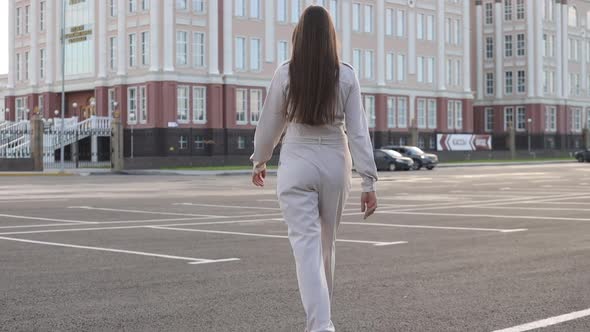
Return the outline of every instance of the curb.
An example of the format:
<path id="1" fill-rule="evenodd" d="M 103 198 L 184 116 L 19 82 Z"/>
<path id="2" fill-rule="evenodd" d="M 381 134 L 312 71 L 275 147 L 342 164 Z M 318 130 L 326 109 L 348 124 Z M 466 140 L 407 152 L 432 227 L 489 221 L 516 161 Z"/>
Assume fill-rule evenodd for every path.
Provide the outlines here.
<path id="1" fill-rule="evenodd" d="M 441 163 L 436 167 L 445 168 L 473 167 L 480 167 L 499 166 L 497 167 L 506 166 L 516 166 L 539 165 L 562 164 L 567 164 L 576 163 L 575 159 L 572 161 L 566 160 L 557 160 L 555 161 L 536 161 L 514 162 L 493 162 L 471 163 L 456 163 L 458 164 L 450 163 Z"/>

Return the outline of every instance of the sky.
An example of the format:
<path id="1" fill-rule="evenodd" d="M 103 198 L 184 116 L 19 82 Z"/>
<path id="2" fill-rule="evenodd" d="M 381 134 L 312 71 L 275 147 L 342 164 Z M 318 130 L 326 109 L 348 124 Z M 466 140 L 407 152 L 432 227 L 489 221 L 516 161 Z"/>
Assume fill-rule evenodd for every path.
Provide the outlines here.
<path id="1" fill-rule="evenodd" d="M 8 72 L 8 24 L 8 1 L 0 0 L 0 74 L 4 74 Z"/>

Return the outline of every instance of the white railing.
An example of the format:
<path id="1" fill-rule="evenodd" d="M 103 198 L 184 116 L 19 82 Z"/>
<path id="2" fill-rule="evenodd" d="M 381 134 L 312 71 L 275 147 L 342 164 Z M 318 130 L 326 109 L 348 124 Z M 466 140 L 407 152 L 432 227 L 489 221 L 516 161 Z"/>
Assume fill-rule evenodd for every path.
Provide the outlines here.
<path id="1" fill-rule="evenodd" d="M 110 136 L 110 130 L 111 122 L 108 117 L 92 117 L 78 123 L 78 117 L 64 119 L 62 134 L 62 120 L 58 118 L 50 122 L 45 122 L 43 146 L 44 161 L 52 161 L 55 155 L 55 150 L 59 149 L 61 145 L 66 146 L 74 143 L 90 136 Z M 0 130 L 9 133 L 15 133 L 8 138 L 8 142 L 1 142 L 0 149 L 0 158 L 22 158 L 29 157 L 31 152 L 30 135 L 30 121 L 23 121 L 0 127 Z M 60 141 L 60 136 L 63 141 Z"/>

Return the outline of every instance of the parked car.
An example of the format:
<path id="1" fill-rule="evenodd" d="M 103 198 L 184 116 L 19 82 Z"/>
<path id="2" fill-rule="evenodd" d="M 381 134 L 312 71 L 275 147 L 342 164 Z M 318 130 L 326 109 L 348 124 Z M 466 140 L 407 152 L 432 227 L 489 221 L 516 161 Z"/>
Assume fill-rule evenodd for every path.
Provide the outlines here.
<path id="1" fill-rule="evenodd" d="M 374 157 L 376 165 L 378 170 L 386 170 L 391 171 L 404 170 L 408 170 L 412 169 L 414 163 L 412 159 L 403 156 L 399 153 L 392 150 L 378 149 L 374 151 Z"/>
<path id="2" fill-rule="evenodd" d="M 414 161 L 413 169 L 418 170 L 424 167 L 429 170 L 431 170 L 435 168 L 439 161 L 437 155 L 433 154 L 428 154 L 424 152 L 419 148 L 414 146 L 385 146 L 380 149 L 386 149 L 393 150 L 398 152 L 404 156 L 410 158 Z"/>
<path id="3" fill-rule="evenodd" d="M 575 159 L 579 161 L 580 162 L 590 162 L 590 149 L 586 149 L 586 150 L 579 151 L 574 154 Z"/>

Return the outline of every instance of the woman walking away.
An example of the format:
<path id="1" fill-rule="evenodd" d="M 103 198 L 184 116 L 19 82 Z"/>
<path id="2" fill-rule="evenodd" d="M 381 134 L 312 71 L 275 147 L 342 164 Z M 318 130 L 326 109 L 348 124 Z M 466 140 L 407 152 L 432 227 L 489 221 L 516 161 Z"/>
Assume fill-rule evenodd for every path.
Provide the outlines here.
<path id="1" fill-rule="evenodd" d="M 278 172 L 277 193 L 284 218 L 288 226 L 288 235 L 295 258 L 299 289 L 307 319 L 307 332 L 322 332 L 335 331 L 331 318 L 331 302 L 334 273 L 334 260 L 336 233 L 351 184 L 352 156 L 357 171 L 362 177 L 361 209 L 366 220 L 377 208 L 375 189 L 377 174 L 366 116 L 362 107 L 359 83 L 351 66 L 339 63 L 336 33 L 328 12 L 321 6 L 310 6 L 304 12 L 293 34 L 293 52 L 291 60 L 278 68 L 275 73 L 265 101 L 255 136 L 255 151 L 251 158 L 254 164 L 252 182 L 259 187 L 265 186 L 266 164 L 285 129 Z"/>

